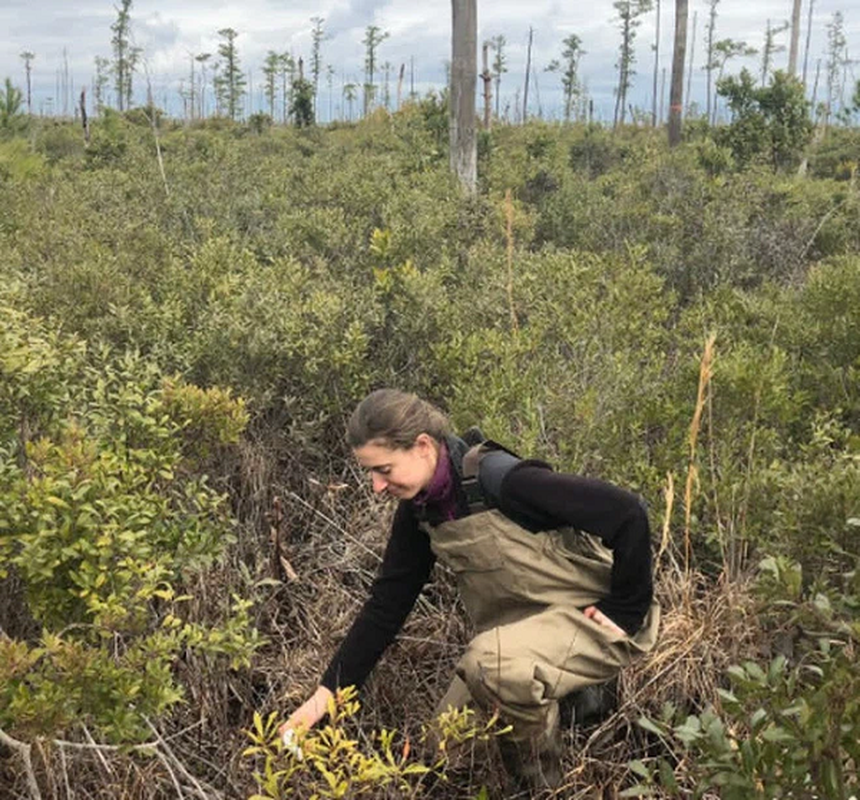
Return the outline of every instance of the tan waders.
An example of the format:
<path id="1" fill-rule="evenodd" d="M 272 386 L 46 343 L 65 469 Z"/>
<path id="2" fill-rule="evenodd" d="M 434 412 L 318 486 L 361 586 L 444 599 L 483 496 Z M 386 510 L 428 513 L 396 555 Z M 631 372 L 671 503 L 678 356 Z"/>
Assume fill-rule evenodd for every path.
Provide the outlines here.
<path id="1" fill-rule="evenodd" d="M 655 645 L 660 609 L 654 602 L 640 630 L 634 636 L 618 635 L 584 616 L 581 610 L 609 595 L 613 556 L 595 537 L 570 530 L 531 533 L 495 510 L 489 510 L 426 528 L 435 556 L 456 574 L 461 598 L 476 630 L 456 668 L 456 677 L 440 703 L 439 712 L 471 701 L 489 711 L 498 709 L 503 720 L 514 727 L 509 740 L 499 739 L 506 765 L 532 789 L 550 788 L 562 782 L 558 699 L 585 687 L 610 680 L 637 655 L 648 651 Z"/>

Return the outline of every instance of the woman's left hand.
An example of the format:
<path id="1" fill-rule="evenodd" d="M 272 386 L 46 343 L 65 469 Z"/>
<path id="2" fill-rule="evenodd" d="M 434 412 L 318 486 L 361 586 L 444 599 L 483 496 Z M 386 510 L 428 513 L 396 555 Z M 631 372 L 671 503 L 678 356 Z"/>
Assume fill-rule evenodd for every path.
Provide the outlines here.
<path id="1" fill-rule="evenodd" d="M 591 606 L 586 608 L 583 612 L 585 616 L 619 636 L 626 636 L 627 632 L 614 622 L 595 606 Z"/>

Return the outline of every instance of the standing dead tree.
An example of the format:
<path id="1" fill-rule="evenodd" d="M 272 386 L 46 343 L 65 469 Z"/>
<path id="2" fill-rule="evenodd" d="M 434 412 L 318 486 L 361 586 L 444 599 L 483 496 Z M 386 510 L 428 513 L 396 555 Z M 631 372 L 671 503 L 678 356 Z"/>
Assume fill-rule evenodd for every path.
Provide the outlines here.
<path id="1" fill-rule="evenodd" d="M 484 115 L 483 125 L 485 130 L 490 130 L 491 126 L 492 112 L 492 84 L 493 76 L 489 69 L 489 58 L 488 53 L 490 45 L 490 41 L 485 41 L 482 46 L 482 68 L 481 78 L 483 83 Z"/>
<path id="2" fill-rule="evenodd" d="M 477 77 L 477 0 L 452 0 L 452 50 L 450 92 L 450 166 L 467 193 L 474 194 L 477 186 L 477 152 L 476 129 L 475 92 Z"/>
<path id="3" fill-rule="evenodd" d="M 35 58 L 35 54 L 29 51 L 25 51 L 20 54 L 20 58 L 24 61 L 25 74 L 26 78 L 27 106 L 28 114 L 32 116 L 31 84 L 32 62 Z"/>
<path id="4" fill-rule="evenodd" d="M 797 64 L 799 44 L 800 25 L 800 21 L 802 0 L 793 0 L 793 7 L 792 12 L 790 42 L 788 72 L 791 77 L 797 75 Z"/>
<path id="5" fill-rule="evenodd" d="M 706 38 L 706 63 L 704 68 L 706 71 L 706 118 L 711 125 L 712 118 L 712 83 L 713 73 L 717 66 L 715 59 L 715 38 L 718 0 L 708 0 L 709 8 L 709 17 Z"/>
<path id="6" fill-rule="evenodd" d="M 688 0 L 676 0 L 675 7 L 675 24 L 672 71 L 670 91 L 670 102 L 668 132 L 668 142 L 670 147 L 674 147 L 680 143 L 682 128 L 683 94 L 683 86 L 688 16 Z"/>

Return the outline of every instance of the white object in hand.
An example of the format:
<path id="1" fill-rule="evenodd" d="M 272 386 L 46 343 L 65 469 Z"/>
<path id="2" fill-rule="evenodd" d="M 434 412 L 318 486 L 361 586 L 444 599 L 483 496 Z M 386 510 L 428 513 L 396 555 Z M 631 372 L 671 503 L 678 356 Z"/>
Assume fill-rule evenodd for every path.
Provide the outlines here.
<path id="1" fill-rule="evenodd" d="M 296 739 L 296 731 L 288 727 L 282 734 L 282 742 L 285 749 L 298 760 L 303 760 L 303 753 Z"/>

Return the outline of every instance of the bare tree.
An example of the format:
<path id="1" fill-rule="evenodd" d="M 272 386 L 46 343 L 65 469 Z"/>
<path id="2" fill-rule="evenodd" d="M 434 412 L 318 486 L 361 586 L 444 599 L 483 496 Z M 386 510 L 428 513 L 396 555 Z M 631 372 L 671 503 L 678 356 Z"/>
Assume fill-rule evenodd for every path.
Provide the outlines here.
<path id="1" fill-rule="evenodd" d="M 776 44 L 776 37 L 786 31 L 789 26 L 789 22 L 785 21 L 776 26 L 772 26 L 769 18 L 766 23 L 765 38 L 762 54 L 761 85 L 764 86 L 770 73 L 774 54 L 785 51 L 785 46 Z"/>
<path id="2" fill-rule="evenodd" d="M 196 60 L 193 54 L 189 52 L 190 66 L 190 86 L 188 94 L 188 117 L 190 121 L 194 121 L 196 110 L 195 102 L 197 99 L 197 84 L 195 70 L 195 66 Z"/>
<path id="3" fill-rule="evenodd" d="M 709 18 L 706 36 L 706 63 L 704 68 L 706 71 L 706 118 L 710 124 L 712 117 L 712 78 L 713 72 L 716 67 L 714 50 L 718 0 L 708 0 L 709 10 Z"/>
<path id="4" fill-rule="evenodd" d="M 490 45 L 490 41 L 485 41 L 482 46 L 482 63 L 483 69 L 480 77 L 483 82 L 484 114 L 484 119 L 483 124 L 485 130 L 490 130 L 491 126 L 492 112 L 492 74 L 489 69 L 489 57 L 488 53 Z"/>
<path id="5" fill-rule="evenodd" d="M 477 158 L 475 92 L 477 77 L 477 0 L 452 0 L 452 51 L 450 93 L 450 160 L 451 168 L 468 194 L 474 194 L 477 186 Z"/>
<path id="6" fill-rule="evenodd" d="M 383 75 L 383 81 L 382 104 L 386 110 L 390 110 L 391 100 L 390 83 L 391 73 L 393 69 L 393 63 L 386 61 L 381 67 Z"/>
<path id="7" fill-rule="evenodd" d="M 825 115 L 825 125 L 829 124 L 831 117 L 834 112 L 837 100 L 842 94 L 842 87 L 840 81 L 840 76 L 845 63 L 848 59 L 847 50 L 847 43 L 844 26 L 844 18 L 841 11 L 836 11 L 827 25 L 827 43 L 826 80 L 827 97 Z"/>
<path id="8" fill-rule="evenodd" d="M 797 72 L 797 62 L 799 45 L 800 23 L 802 0 L 793 0 L 793 5 L 791 23 L 791 30 L 788 71 L 790 76 L 795 76 Z"/>
<path id="9" fill-rule="evenodd" d="M 198 98 L 199 105 L 198 110 L 198 116 L 202 119 L 206 119 L 206 88 L 207 84 L 206 71 L 206 64 L 211 57 L 211 53 L 201 53 L 195 56 L 195 60 L 200 64 L 200 72 Z"/>
<path id="10" fill-rule="evenodd" d="M 661 24 L 661 0 L 656 0 L 656 20 L 655 41 L 653 46 L 654 56 L 654 61 L 652 85 L 652 127 L 656 127 L 658 118 L 657 113 L 658 102 L 657 97 L 660 48 Z"/>
<path id="11" fill-rule="evenodd" d="M 804 86 L 806 86 L 807 78 L 807 72 L 809 51 L 811 42 L 812 23 L 813 17 L 813 11 L 815 0 L 810 0 L 808 13 L 807 32 L 805 46 L 802 79 Z"/>
<path id="12" fill-rule="evenodd" d="M 694 11 L 692 27 L 692 31 L 690 51 L 685 95 L 687 99 L 687 110 L 689 113 L 692 95 L 691 90 L 691 86 L 694 60 L 697 28 L 697 11 Z"/>
<path id="13" fill-rule="evenodd" d="M 35 58 L 35 54 L 29 51 L 25 51 L 20 54 L 20 58 L 24 61 L 25 74 L 26 78 L 27 106 L 28 114 L 32 115 L 31 86 L 31 81 L 32 63 Z"/>
<path id="14" fill-rule="evenodd" d="M 684 71 L 686 51 L 686 45 L 688 18 L 688 0 L 675 0 L 675 24 L 672 71 L 670 93 L 670 102 L 668 132 L 668 141 L 670 148 L 678 145 L 681 139 L 682 123 Z"/>
<path id="15" fill-rule="evenodd" d="M 296 65 L 295 60 L 291 53 L 285 52 L 279 55 L 279 65 L 281 81 L 281 91 L 282 121 L 285 125 L 289 118 L 289 109 L 292 104 L 293 94 L 293 84 L 295 77 Z"/>
<path id="16" fill-rule="evenodd" d="M 529 26 L 529 37 L 527 49 L 527 54 L 524 89 L 522 119 L 524 124 L 528 119 L 528 104 L 529 84 L 531 69 L 531 57 L 533 44 L 534 32 L 533 27 Z"/>

